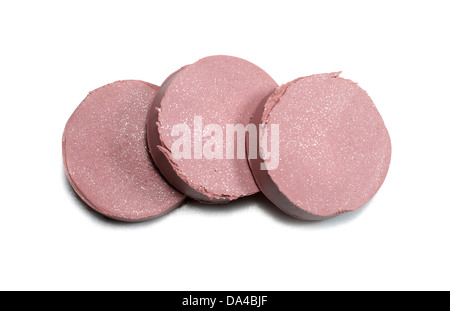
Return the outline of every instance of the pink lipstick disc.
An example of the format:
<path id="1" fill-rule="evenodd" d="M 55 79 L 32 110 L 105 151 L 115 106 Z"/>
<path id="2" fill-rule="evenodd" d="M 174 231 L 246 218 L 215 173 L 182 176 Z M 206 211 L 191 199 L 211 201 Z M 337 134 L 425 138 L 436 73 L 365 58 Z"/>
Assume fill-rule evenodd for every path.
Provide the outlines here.
<path id="1" fill-rule="evenodd" d="M 391 141 L 383 120 L 368 94 L 355 83 L 339 77 L 339 73 L 316 75 L 299 79 L 278 88 L 265 104 L 260 106 L 254 117 L 254 122 L 264 124 L 260 138 L 259 153 L 265 155 L 249 161 L 255 180 L 264 194 L 283 211 L 294 217 L 307 220 L 318 220 L 328 218 L 342 213 L 356 210 L 365 205 L 377 192 L 383 183 L 387 174 L 391 157 Z M 270 158 L 267 152 L 261 151 L 264 141 L 271 141 L 271 127 L 279 125 L 279 152 Z"/>
<path id="2" fill-rule="evenodd" d="M 181 204 L 185 197 L 170 186 L 160 175 L 153 163 L 148 152 L 146 138 L 146 118 L 148 110 L 156 94 L 158 87 L 141 81 L 119 81 L 100 88 L 90 93 L 73 114 L 67 123 L 63 137 L 63 155 L 66 174 L 73 188 L 86 204 L 98 212 L 110 218 L 130 222 L 143 221 L 167 214 Z"/>

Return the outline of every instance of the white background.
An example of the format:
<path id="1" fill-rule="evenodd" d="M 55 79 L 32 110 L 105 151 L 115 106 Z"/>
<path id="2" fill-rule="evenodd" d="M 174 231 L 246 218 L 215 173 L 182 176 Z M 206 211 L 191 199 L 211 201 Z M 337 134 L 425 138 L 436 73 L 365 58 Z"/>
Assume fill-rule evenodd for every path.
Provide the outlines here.
<path id="1" fill-rule="evenodd" d="M 450 289 L 450 202 L 450 140 L 450 51 L 449 38 L 450 22 L 448 1 L 210 1 L 0 1 L 0 129 L 1 141 L 0 182 L 0 290 L 413 290 Z M 342 76 L 358 82 L 372 97 L 384 119 L 392 137 L 393 157 L 387 180 L 374 200 L 360 211 L 317 223 L 301 222 L 284 215 L 262 197 L 240 200 L 227 206 L 207 206 L 191 203 L 163 218 L 142 224 L 123 224 L 105 220 L 79 202 L 70 188 L 63 173 L 61 139 L 66 120 L 89 91 L 116 80 L 139 79 L 158 84 L 174 71 L 203 57 L 217 54 L 238 56 L 259 65 L 282 84 L 301 76 L 343 70 Z"/>

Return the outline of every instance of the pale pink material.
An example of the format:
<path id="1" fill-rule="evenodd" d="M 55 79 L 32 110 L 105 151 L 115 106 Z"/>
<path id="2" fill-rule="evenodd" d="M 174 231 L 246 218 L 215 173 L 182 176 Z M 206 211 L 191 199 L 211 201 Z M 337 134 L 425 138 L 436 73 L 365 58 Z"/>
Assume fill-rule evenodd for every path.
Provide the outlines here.
<path id="1" fill-rule="evenodd" d="M 149 114 L 148 131 L 149 145 L 152 156 L 163 175 L 170 181 L 173 186 L 183 193 L 202 202 L 211 203 L 223 203 L 259 192 L 247 163 L 245 159 L 233 159 L 226 159 L 225 149 L 226 143 L 226 124 L 242 124 L 246 126 L 250 121 L 253 111 L 264 100 L 276 89 L 277 84 L 267 73 L 253 64 L 238 58 L 227 56 L 211 56 L 203 59 L 191 65 L 184 67 L 172 75 L 163 83 L 151 110 Z M 194 159 L 194 137 L 192 141 L 192 159 L 177 159 L 173 156 L 172 145 L 180 136 L 172 137 L 173 126 L 179 124 L 187 124 L 194 134 L 194 120 L 196 116 L 202 117 L 203 126 L 210 124 L 217 124 L 221 126 L 223 131 L 223 159 Z M 204 145 L 207 138 L 203 138 Z"/>
<path id="2" fill-rule="evenodd" d="M 184 196 L 172 188 L 160 175 L 149 156 L 146 140 L 146 118 L 148 110 L 159 87 L 140 81 L 120 81 L 92 91 L 73 114 L 67 123 L 63 137 L 63 152 L 66 174 L 71 184 L 80 197 L 92 208 L 105 216 L 122 221 L 133 222 L 148 220 L 165 214 L 174 209 L 184 200 Z"/>
<path id="3" fill-rule="evenodd" d="M 391 144 L 389 135 L 381 116 L 367 93 L 354 82 L 339 77 L 339 73 L 312 76 L 298 79 L 279 88 L 255 114 L 254 122 L 266 124 L 268 129 L 273 124 L 280 124 L 280 152 L 278 169 L 263 172 L 260 168 L 261 159 L 249 161 L 256 180 L 263 193 L 282 210 L 295 217 L 307 220 L 319 220 L 358 209 L 366 204 L 377 192 L 383 183 L 387 174 L 391 157 Z"/>

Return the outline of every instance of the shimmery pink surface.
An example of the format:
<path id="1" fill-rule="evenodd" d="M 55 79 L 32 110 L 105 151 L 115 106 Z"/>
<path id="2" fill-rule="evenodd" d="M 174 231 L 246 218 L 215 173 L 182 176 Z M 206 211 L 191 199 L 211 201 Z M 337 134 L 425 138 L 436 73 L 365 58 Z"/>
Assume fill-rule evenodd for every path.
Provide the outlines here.
<path id="1" fill-rule="evenodd" d="M 355 210 L 366 204 L 376 193 L 384 181 L 388 171 L 391 155 L 391 144 L 388 132 L 380 115 L 368 94 L 352 81 L 338 77 L 339 74 L 323 74 L 299 79 L 281 87 L 274 93 L 265 105 L 264 110 L 257 118 L 268 125 L 280 124 L 280 152 L 279 165 L 276 170 L 265 172 L 259 170 L 259 160 L 250 161 L 256 180 L 264 193 L 281 209 L 294 217 L 310 220 L 316 220 Z"/>
<path id="2" fill-rule="evenodd" d="M 148 110 L 159 87 L 140 81 L 120 81 L 108 85 L 91 92 L 70 118 L 66 126 L 63 138 L 63 152 L 65 168 L 67 176 L 74 189 L 87 204 L 100 213 L 111 218 L 127 221 L 142 221 L 166 214 L 175 208 L 184 200 L 184 196 L 175 190 L 160 176 L 149 155 L 146 140 L 146 118 Z"/>
<path id="3" fill-rule="evenodd" d="M 277 84 L 268 74 L 258 67 L 242 59 L 226 56 L 213 56 L 201 60 L 192 65 L 185 67 L 175 75 L 162 96 L 159 115 L 157 109 L 152 109 L 151 113 L 158 114 L 159 150 L 154 146 L 150 148 L 156 163 L 166 177 L 177 189 L 198 200 L 205 202 L 220 202 L 220 200 L 231 200 L 253 194 L 259 191 L 255 183 L 247 163 L 246 159 L 225 159 L 225 134 L 226 124 L 240 124 L 247 125 L 255 108 L 276 89 Z M 179 138 L 171 136 L 172 127 L 176 124 L 188 124 L 194 133 L 194 116 L 202 116 L 204 125 L 211 124 L 218 124 L 223 127 L 224 139 L 224 159 L 185 159 L 177 160 L 172 157 L 171 145 Z M 149 135 L 155 135 L 155 125 L 149 124 Z M 160 162 L 162 152 L 167 159 Z M 204 138 L 203 143 L 208 139 Z"/>

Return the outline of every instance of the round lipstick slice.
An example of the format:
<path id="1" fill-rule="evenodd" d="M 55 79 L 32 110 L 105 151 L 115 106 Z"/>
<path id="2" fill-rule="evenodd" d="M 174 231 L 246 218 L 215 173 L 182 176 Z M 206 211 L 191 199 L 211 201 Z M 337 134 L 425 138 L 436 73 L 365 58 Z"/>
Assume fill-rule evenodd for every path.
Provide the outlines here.
<path id="1" fill-rule="evenodd" d="M 149 155 L 146 139 L 146 117 L 150 106 L 155 97 L 158 87 L 141 81 L 120 81 L 105 86 L 90 93 L 73 114 L 67 123 L 63 137 L 63 155 L 66 174 L 73 188 L 86 204 L 98 212 L 110 218 L 128 222 L 136 222 L 151 219 L 165 214 L 176 208 L 184 200 L 184 196 L 171 187 L 160 175 Z"/>
<path id="2" fill-rule="evenodd" d="M 149 145 L 153 159 L 163 175 L 181 192 L 192 198 L 205 203 L 223 203 L 259 192 L 249 168 L 245 153 L 245 132 L 239 131 L 247 126 L 256 107 L 276 89 L 277 84 L 265 71 L 253 64 L 238 58 L 227 56 L 213 56 L 205 58 L 174 73 L 164 82 L 149 113 L 148 131 Z"/>
<path id="3" fill-rule="evenodd" d="M 306 220 L 322 220 L 346 212 L 356 210 L 365 205 L 376 193 L 383 183 L 387 174 L 391 157 L 391 144 L 389 135 L 381 116 L 367 93 L 354 82 L 339 77 L 339 73 L 333 73 L 301 78 L 278 88 L 265 104 L 258 108 L 254 118 L 255 122 L 263 124 L 260 135 L 259 159 L 249 159 L 251 168 L 258 185 L 266 196 L 283 211 L 294 217 Z"/>

